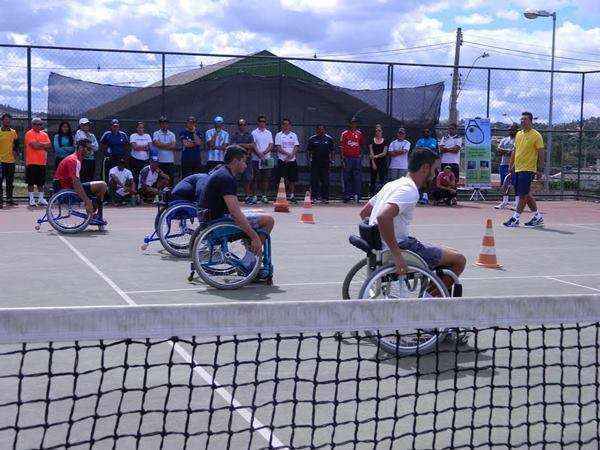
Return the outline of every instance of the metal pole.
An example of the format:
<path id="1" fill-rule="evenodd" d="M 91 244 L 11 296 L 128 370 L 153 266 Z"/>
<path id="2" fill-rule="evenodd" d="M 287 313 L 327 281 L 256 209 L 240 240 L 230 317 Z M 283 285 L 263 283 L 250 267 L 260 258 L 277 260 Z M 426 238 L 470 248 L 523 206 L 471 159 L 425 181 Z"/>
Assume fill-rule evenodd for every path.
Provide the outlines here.
<path id="1" fill-rule="evenodd" d="M 556 14 L 555 11 L 552 15 L 553 22 L 552 41 L 551 71 L 550 80 L 550 94 L 549 107 L 548 130 L 547 147 L 545 169 L 545 189 L 549 194 L 549 180 L 552 150 L 553 113 L 553 100 L 554 78 L 555 47 L 556 21 Z"/>
<path id="2" fill-rule="evenodd" d="M 578 163 L 577 178 L 576 199 L 579 200 L 580 198 L 580 191 L 581 171 L 582 149 L 583 127 L 584 102 L 585 84 L 585 73 L 582 73 L 581 88 L 580 116 L 579 123 L 578 149 Z"/>
<path id="3" fill-rule="evenodd" d="M 452 82 L 452 87 L 450 96 L 449 115 L 449 123 L 458 123 L 458 114 L 457 105 L 459 82 L 460 49 L 462 44 L 462 29 L 459 27 L 456 32 L 456 40 L 455 47 L 454 64 Z"/>
<path id="4" fill-rule="evenodd" d="M 389 96 L 388 94 L 389 102 L 389 108 L 388 112 L 389 116 L 389 132 L 392 133 L 393 115 L 393 110 L 394 88 L 394 66 L 389 64 L 388 70 L 388 74 Z"/>
<path id="5" fill-rule="evenodd" d="M 280 58 L 278 61 L 279 80 L 278 81 L 278 125 L 280 128 L 283 116 L 282 108 L 283 100 L 283 77 L 282 62 Z"/>
<path id="6" fill-rule="evenodd" d="M 491 69 L 487 68 L 487 95 L 486 112 L 486 116 L 489 120 L 490 116 L 490 93 L 491 73 Z"/>
<path id="7" fill-rule="evenodd" d="M 165 53 L 162 53 L 161 56 L 162 67 L 161 88 L 161 114 L 163 117 L 166 113 L 166 108 L 165 89 L 166 89 L 165 82 L 165 63 L 166 57 Z"/>
<path id="8" fill-rule="evenodd" d="M 27 100 L 28 122 L 28 128 L 31 128 L 32 114 L 32 76 L 31 57 L 31 53 L 32 49 L 29 45 L 27 48 Z"/>

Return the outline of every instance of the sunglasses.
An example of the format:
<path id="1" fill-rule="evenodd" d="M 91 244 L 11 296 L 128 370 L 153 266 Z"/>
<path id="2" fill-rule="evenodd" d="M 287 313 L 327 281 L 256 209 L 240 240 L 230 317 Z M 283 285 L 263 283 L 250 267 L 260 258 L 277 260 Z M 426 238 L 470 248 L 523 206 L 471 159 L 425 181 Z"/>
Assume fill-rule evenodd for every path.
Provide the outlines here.
<path id="1" fill-rule="evenodd" d="M 267 121 L 265 120 L 259 120 L 258 123 L 267 123 Z"/>

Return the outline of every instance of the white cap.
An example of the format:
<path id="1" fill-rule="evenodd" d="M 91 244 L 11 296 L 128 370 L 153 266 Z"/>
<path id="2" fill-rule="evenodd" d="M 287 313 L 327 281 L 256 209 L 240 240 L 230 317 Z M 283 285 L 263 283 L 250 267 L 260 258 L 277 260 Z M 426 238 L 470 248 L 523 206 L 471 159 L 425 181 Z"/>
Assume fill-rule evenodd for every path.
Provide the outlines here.
<path id="1" fill-rule="evenodd" d="M 84 117 L 79 120 L 79 125 L 88 124 L 90 123 L 89 119 L 88 119 Z"/>

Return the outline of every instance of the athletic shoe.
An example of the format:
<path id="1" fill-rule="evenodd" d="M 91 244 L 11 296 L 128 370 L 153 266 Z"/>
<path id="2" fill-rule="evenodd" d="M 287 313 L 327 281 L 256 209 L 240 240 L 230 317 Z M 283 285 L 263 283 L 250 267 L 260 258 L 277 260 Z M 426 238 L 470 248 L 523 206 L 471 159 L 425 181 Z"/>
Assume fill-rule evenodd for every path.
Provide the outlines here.
<path id="1" fill-rule="evenodd" d="M 450 343 L 454 343 L 456 347 L 460 346 L 464 346 L 468 345 L 468 334 L 464 331 L 458 328 L 454 328 L 447 335 L 447 339 Z"/>
<path id="2" fill-rule="evenodd" d="M 511 216 L 507 221 L 502 224 L 506 227 L 519 227 L 519 220 Z"/>
<path id="3" fill-rule="evenodd" d="M 13 206 L 17 206 L 18 204 L 15 200 L 11 198 L 12 199 L 8 199 L 6 203 L 9 205 Z"/>
<path id="4" fill-rule="evenodd" d="M 524 224 L 525 227 L 538 227 L 543 226 L 543 217 L 541 216 L 537 217 L 539 218 L 534 217 L 529 221 Z"/>
<path id="5" fill-rule="evenodd" d="M 38 200 L 38 204 L 41 206 L 47 206 L 48 204 L 48 203 L 45 198 L 39 198 Z"/>
<path id="6" fill-rule="evenodd" d="M 506 209 L 508 205 L 509 204 L 505 202 L 501 202 L 501 203 L 495 206 L 494 205 L 494 209 L 500 210 L 501 209 Z"/>
<path id="7" fill-rule="evenodd" d="M 37 205 L 36 201 L 34 200 L 36 199 L 30 199 L 29 202 L 29 206 L 32 207 L 36 207 Z"/>
<path id="8" fill-rule="evenodd" d="M 297 203 L 297 198 L 296 200 L 295 196 L 291 196 L 289 199 L 289 202 L 295 204 Z"/>
<path id="9" fill-rule="evenodd" d="M 253 205 L 254 203 L 252 197 L 249 196 L 245 198 L 245 204 L 248 205 Z"/>
<path id="10" fill-rule="evenodd" d="M 246 252 L 245 256 L 241 259 L 240 259 L 238 263 L 241 267 L 245 273 L 244 272 L 244 276 L 248 274 L 252 271 L 255 266 L 257 262 L 257 258 L 254 254 L 250 252 Z"/>
<path id="11" fill-rule="evenodd" d="M 269 200 L 268 200 L 267 196 L 265 196 L 263 195 L 261 199 L 261 202 L 265 204 L 269 204 Z"/>
<path id="12" fill-rule="evenodd" d="M 257 204 L 258 202 L 258 198 L 256 195 L 252 197 L 252 200 L 253 204 Z"/>

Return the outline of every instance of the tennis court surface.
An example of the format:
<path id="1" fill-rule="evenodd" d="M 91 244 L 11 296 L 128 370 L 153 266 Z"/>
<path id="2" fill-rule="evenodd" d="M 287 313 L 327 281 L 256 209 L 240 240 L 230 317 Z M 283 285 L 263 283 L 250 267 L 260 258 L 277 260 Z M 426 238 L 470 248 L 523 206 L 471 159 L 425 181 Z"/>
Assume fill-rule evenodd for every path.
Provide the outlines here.
<path id="1" fill-rule="evenodd" d="M 600 387 L 598 338 L 600 315 L 600 206 L 592 202 L 541 202 L 546 224 L 544 229 L 502 229 L 501 223 L 511 212 L 493 210 L 490 204 L 464 203 L 460 208 L 418 208 L 414 223 L 415 237 L 460 249 L 470 261 L 462 281 L 467 299 L 446 301 L 392 302 L 339 301 L 343 276 L 363 255 L 347 243 L 347 237 L 356 230 L 358 207 L 315 207 L 317 225 L 298 224 L 299 207 L 290 214 L 277 214 L 273 238 L 274 286 L 253 285 L 238 291 L 219 291 L 198 283 L 188 283 L 189 263 L 166 255 L 157 243 L 140 252 L 143 236 L 151 231 L 154 209 L 107 209 L 109 232 L 60 236 L 49 230 L 33 231 L 34 218 L 39 214 L 22 208 L 1 212 L 0 307 L 12 310 L 2 312 L 0 360 L 0 439 L 11 448 L 124 448 L 485 448 L 490 446 L 595 448 L 599 439 Z M 407 328 L 428 330 L 461 327 L 469 338 L 465 346 L 446 339 L 432 354 L 400 358 L 383 353 L 362 331 L 378 331 L 381 335 Z M 505 270 L 495 271 L 471 267 L 480 250 L 485 218 L 494 220 L 497 256 Z"/>

